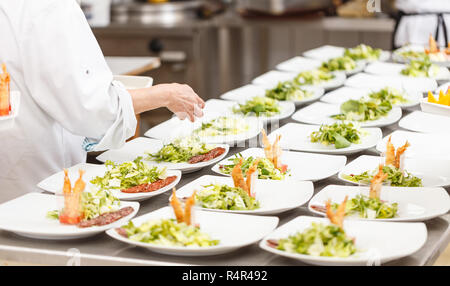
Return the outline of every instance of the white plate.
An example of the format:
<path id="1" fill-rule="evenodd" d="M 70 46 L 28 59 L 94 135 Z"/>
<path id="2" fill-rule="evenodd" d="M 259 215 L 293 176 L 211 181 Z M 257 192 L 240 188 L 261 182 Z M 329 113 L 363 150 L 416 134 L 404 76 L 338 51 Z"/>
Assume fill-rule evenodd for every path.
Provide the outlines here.
<path id="1" fill-rule="evenodd" d="M 292 119 L 301 122 L 305 123 L 318 125 L 323 124 L 331 124 L 335 122 L 340 121 L 329 117 L 333 115 L 340 114 L 340 104 L 329 104 L 321 102 L 317 102 L 310 105 L 299 110 L 293 114 Z M 388 115 L 372 121 L 358 122 L 362 127 L 381 127 L 385 126 L 390 125 L 396 122 L 401 118 L 402 114 L 401 108 L 397 107 L 393 107 L 391 111 L 388 114 Z"/>
<path id="2" fill-rule="evenodd" d="M 420 52 L 425 52 L 425 47 L 420 45 L 407 45 L 398 49 L 393 52 L 393 60 L 399 62 L 406 63 L 410 62 L 411 59 L 406 58 L 400 55 L 401 52 L 410 50 Z M 444 61 L 438 61 L 432 60 L 431 62 L 437 65 L 445 67 L 450 67 L 450 60 Z"/>
<path id="3" fill-rule="evenodd" d="M 108 160 L 118 163 L 122 163 L 127 161 L 131 161 L 140 156 L 146 157 L 146 152 L 155 153 L 163 147 L 163 142 L 159 140 L 142 137 L 137 138 L 125 143 L 123 147 L 119 149 L 112 149 L 105 152 L 98 156 L 96 159 L 102 162 L 106 162 Z M 185 173 L 193 172 L 205 167 L 216 163 L 225 157 L 229 150 L 229 146 L 221 144 L 214 144 L 211 146 L 225 148 L 225 152 L 220 156 L 209 161 L 192 164 L 186 162 L 182 163 L 160 162 L 150 161 L 144 160 L 146 163 L 160 167 L 165 167 L 170 170 L 179 170 Z"/>
<path id="4" fill-rule="evenodd" d="M 307 202 L 312 196 L 314 192 L 313 182 L 307 181 L 289 181 L 261 180 L 257 179 L 254 183 L 255 200 L 259 201 L 260 208 L 253 210 L 228 210 L 210 209 L 198 207 L 200 209 L 208 210 L 218 212 L 234 213 L 253 214 L 265 215 L 281 213 L 301 206 Z M 199 191 L 203 189 L 203 186 L 214 184 L 227 185 L 233 187 L 234 185 L 232 178 L 228 177 L 205 175 L 193 181 L 179 189 L 176 193 L 178 198 L 183 198 L 190 197 L 195 190 Z"/>
<path id="5" fill-rule="evenodd" d="M 321 61 L 297 56 L 293 58 L 292 58 L 281 63 L 276 66 L 276 69 L 282 71 L 298 73 L 302 71 L 304 71 L 313 69 L 321 67 L 322 63 Z"/>
<path id="6" fill-rule="evenodd" d="M 422 179 L 422 185 L 425 187 L 445 187 L 450 185 L 450 160 L 429 159 L 411 158 L 406 157 L 404 161 L 404 169 L 413 175 Z M 351 162 L 342 169 L 338 174 L 338 178 L 343 181 L 358 185 L 359 183 L 348 180 L 343 177 L 343 175 L 360 174 L 366 171 L 372 171 L 378 169 L 379 164 L 384 164 L 385 158 L 377 156 L 362 155 Z"/>
<path id="7" fill-rule="evenodd" d="M 259 243 L 260 247 L 265 250 L 275 254 L 299 260 L 309 264 L 334 266 L 337 265 L 373 265 L 377 263 L 383 263 L 411 255 L 420 249 L 425 243 L 427 239 L 427 230 L 425 224 L 421 223 L 380 222 L 353 220 L 346 220 L 343 225 L 347 235 L 355 238 L 356 247 L 360 252 L 346 258 L 326 257 L 297 254 L 275 249 L 267 245 L 267 240 L 286 238 L 290 235 L 301 232 L 310 227 L 313 222 L 327 224 L 329 224 L 329 220 L 325 218 L 321 218 L 305 216 L 300 216 L 283 225 L 267 236 Z"/>
<path id="8" fill-rule="evenodd" d="M 417 158 L 450 160 L 450 155 L 448 143 L 450 140 L 450 133 L 433 133 L 427 134 L 401 130 L 397 130 L 395 131 L 378 142 L 376 149 L 381 153 L 386 151 L 386 145 L 390 136 L 392 136 L 391 142 L 397 149 L 408 141 L 411 145 L 404 154 L 407 157 Z"/>
<path id="9" fill-rule="evenodd" d="M 298 73 L 278 71 L 271 71 L 259 76 L 252 81 L 252 84 L 261 86 L 267 89 L 275 87 L 278 83 L 284 81 L 293 80 L 298 74 Z M 328 81 L 322 82 L 316 85 L 304 85 L 301 87 L 318 87 L 327 90 L 333 89 L 341 86 L 345 83 L 346 77 L 345 73 L 341 72 L 332 72 L 335 74 L 335 78 Z"/>
<path id="10" fill-rule="evenodd" d="M 316 154 L 299 152 L 283 151 L 281 158 L 281 163 L 288 165 L 289 173 L 285 177 L 286 180 L 316 181 L 333 176 L 343 168 L 347 160 L 346 156 L 334 155 Z M 264 150 L 261 148 L 250 148 L 241 152 L 241 155 L 245 158 L 252 156 L 255 157 L 265 157 Z M 218 167 L 221 165 L 230 164 L 229 160 L 235 157 L 231 156 L 213 166 L 212 171 L 222 175 L 229 176 L 220 172 Z M 326 164 L 322 163 L 326 161 Z"/>
<path id="11" fill-rule="evenodd" d="M 277 217 L 234 214 L 229 214 L 197 210 L 195 213 L 195 224 L 199 224 L 201 231 L 209 234 L 211 238 L 220 240 L 219 245 L 208 247 L 180 247 L 156 245 L 148 243 L 136 242 L 128 239 L 119 235 L 115 229 L 109 229 L 106 233 L 113 238 L 129 244 L 145 248 L 155 252 L 169 255 L 184 256 L 200 256 L 215 255 L 233 251 L 239 248 L 255 243 L 260 240 L 277 226 L 279 220 Z M 165 207 L 136 218 L 132 220 L 135 225 L 140 225 L 148 220 L 157 219 L 164 219 L 175 218 L 171 207 Z"/>
<path id="12" fill-rule="evenodd" d="M 192 123 L 187 119 L 181 120 L 176 117 L 170 119 L 153 127 L 144 133 L 145 136 L 169 142 L 176 138 L 187 136 L 190 136 L 194 130 L 201 127 L 202 123 L 206 123 L 215 118 L 222 116 L 223 115 L 215 114 L 210 115 L 206 114 L 203 117 L 198 119 Z M 264 120 L 258 118 L 252 117 L 243 118 L 235 115 L 225 115 L 228 117 L 232 117 L 240 119 L 246 122 L 249 127 L 247 131 L 235 135 L 217 136 L 199 137 L 200 141 L 210 144 L 227 144 L 232 146 L 249 139 L 253 138 L 259 134 L 263 126 Z"/>
<path id="13" fill-rule="evenodd" d="M 382 88 L 386 86 L 393 87 L 400 90 L 405 90 L 419 92 L 427 92 L 431 90 L 435 90 L 437 87 L 437 83 L 435 79 L 420 77 L 415 78 L 403 76 L 386 76 L 376 75 L 364 73 L 359 73 L 350 77 L 346 80 L 345 85 L 346 86 L 357 88 Z"/>
<path id="14" fill-rule="evenodd" d="M 421 110 L 426 113 L 436 114 L 439 115 L 446 116 L 450 116 L 450 106 L 434 103 L 432 103 L 428 102 L 428 98 L 423 98 L 421 102 L 420 103 Z"/>
<path id="15" fill-rule="evenodd" d="M 370 64 L 363 70 L 367 73 L 377 75 L 388 75 L 401 76 L 401 70 L 402 70 L 407 67 L 406 66 L 405 64 L 391 63 L 381 62 L 375 62 Z M 440 81 L 441 80 L 449 80 L 450 78 L 450 72 L 447 68 L 443 67 L 439 67 L 438 74 L 432 77 L 433 78 Z"/>
<path id="16" fill-rule="evenodd" d="M 0 116 L 0 131 L 9 129 L 13 127 L 15 119 L 18 116 L 20 107 L 20 92 L 18 91 L 10 91 L 10 97 L 11 111 L 9 115 L 5 116 Z"/>
<path id="17" fill-rule="evenodd" d="M 376 92 L 384 88 L 358 88 L 348 87 L 344 86 L 333 91 L 326 93 L 321 99 L 321 101 L 332 104 L 340 104 L 350 99 L 359 100 L 360 98 L 367 97 L 368 99 L 368 95 L 373 92 Z M 423 94 L 421 92 L 413 91 L 404 91 L 404 95 L 409 101 L 405 103 L 399 104 L 400 107 L 405 108 L 414 106 L 418 105 L 423 98 Z"/>
<path id="18" fill-rule="evenodd" d="M 418 132 L 429 133 L 450 133 L 450 117 L 436 114 L 427 113 L 420 111 L 415 111 L 399 120 L 399 126 L 405 129 Z"/>
<path id="19" fill-rule="evenodd" d="M 367 134 L 361 138 L 361 144 L 351 144 L 349 147 L 337 149 L 332 145 L 326 146 L 318 142 L 313 143 L 310 139 L 310 136 L 313 131 L 318 131 L 321 126 L 315 125 L 308 125 L 296 123 L 288 123 L 270 134 L 269 139 L 273 142 L 278 134 L 282 135 L 281 137 L 280 144 L 281 148 L 288 150 L 323 153 L 330 154 L 351 154 L 365 150 L 374 147 L 382 137 L 381 129 L 377 128 L 372 128 L 362 129 L 369 134 Z"/>
<path id="20" fill-rule="evenodd" d="M 163 193 L 170 190 L 178 184 L 181 178 L 181 172 L 177 170 L 167 170 L 167 176 L 177 176 L 177 179 L 172 183 L 165 187 L 153 192 L 141 193 L 124 193 L 116 189 L 109 190 L 114 196 L 121 200 L 132 200 L 141 201 Z M 69 176 L 73 183 L 78 177 L 78 170 L 81 169 L 86 171 L 83 178 L 86 183 L 87 190 L 94 187 L 90 182 L 93 179 L 98 176 L 103 176 L 107 170 L 106 165 L 101 165 L 82 163 L 68 169 Z M 42 189 L 49 192 L 60 195 L 62 194 L 62 188 L 64 180 L 64 172 L 62 171 L 56 173 L 40 182 L 37 186 Z"/>
<path id="21" fill-rule="evenodd" d="M 345 49 L 344 47 L 341 47 L 329 45 L 325 45 L 318 48 L 312 49 L 305 52 L 303 54 L 305 57 L 319 60 L 324 61 L 326 61 L 332 58 L 340 57 L 344 55 Z M 385 61 L 389 59 L 390 57 L 390 52 L 386 51 L 382 51 L 378 60 L 379 61 Z"/>
<path id="22" fill-rule="evenodd" d="M 254 85 L 245 85 L 245 86 L 232 90 L 220 96 L 222 99 L 235 101 L 244 102 L 256 96 L 265 96 L 266 92 L 266 88 L 262 86 Z M 291 101 L 296 105 L 294 106 L 299 106 L 316 100 L 320 98 L 324 93 L 324 89 L 322 88 L 307 86 L 303 87 L 302 85 L 302 89 L 310 91 L 314 94 L 310 97 L 306 98 L 303 100 L 299 100 Z"/>
<path id="23" fill-rule="evenodd" d="M 57 220 L 53 220 L 46 217 L 48 211 L 56 210 L 63 207 L 63 197 L 59 196 L 36 193 L 29 193 L 0 205 L 0 229 L 13 232 L 19 235 L 32 238 L 60 240 L 80 238 L 94 235 L 105 231 L 110 228 L 119 226 L 135 216 L 139 208 L 139 203 L 135 202 L 121 202 L 121 207 L 131 206 L 135 210 L 131 214 L 113 223 L 103 226 L 97 226 L 82 228 L 72 225 L 63 225 Z"/>
<path id="24" fill-rule="evenodd" d="M 396 217 L 387 219 L 375 219 L 361 218 L 358 216 L 350 216 L 346 219 L 370 220 L 381 221 L 424 221 L 447 213 L 450 208 L 450 198 L 446 190 L 442 188 L 417 188 L 397 187 L 383 186 L 380 196 L 380 199 L 390 203 L 398 203 L 398 211 Z M 310 212 L 321 215 L 325 217 L 325 213 L 317 211 L 310 206 L 314 205 L 325 206 L 326 201 L 330 198 L 333 203 L 341 203 L 347 195 L 349 200 L 360 194 L 367 196 L 369 195 L 369 187 L 333 185 L 329 185 L 324 188 L 311 199 L 308 206 Z"/>

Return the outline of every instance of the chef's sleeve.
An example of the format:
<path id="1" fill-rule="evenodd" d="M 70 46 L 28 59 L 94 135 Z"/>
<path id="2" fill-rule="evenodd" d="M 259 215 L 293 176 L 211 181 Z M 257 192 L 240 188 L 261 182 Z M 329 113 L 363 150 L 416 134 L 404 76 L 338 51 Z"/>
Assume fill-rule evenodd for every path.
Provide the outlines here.
<path id="1" fill-rule="evenodd" d="M 120 148 L 135 132 L 137 122 L 135 116 L 131 97 L 123 85 L 113 81 L 113 76 L 105 61 L 103 54 L 88 24 L 82 11 L 76 2 L 72 0 L 50 0 L 34 15 L 23 15 L 31 17 L 30 25 L 22 28 L 22 36 L 19 43 L 21 56 L 26 68 L 24 74 L 27 87 L 36 103 L 55 120 L 73 134 L 86 137 L 95 142 L 95 147 L 90 149 L 97 151 L 113 148 Z"/>

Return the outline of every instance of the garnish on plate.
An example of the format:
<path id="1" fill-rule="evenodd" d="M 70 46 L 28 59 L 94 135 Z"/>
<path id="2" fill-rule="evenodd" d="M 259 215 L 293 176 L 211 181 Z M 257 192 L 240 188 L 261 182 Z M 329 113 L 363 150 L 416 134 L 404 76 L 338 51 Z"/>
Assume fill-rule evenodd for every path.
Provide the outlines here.
<path id="1" fill-rule="evenodd" d="M 370 188 L 369 196 L 359 194 L 347 202 L 345 212 L 346 216 L 353 216 L 355 215 L 361 218 L 378 219 L 384 219 L 393 218 L 397 215 L 398 207 L 398 203 L 389 203 L 381 200 L 380 195 L 383 181 L 387 178 L 387 174 L 383 173 L 383 165 L 379 165 L 378 173 L 372 178 Z M 323 206 L 313 205 L 310 207 L 321 212 L 325 212 L 326 210 Z M 337 209 L 338 204 L 334 203 L 332 205 L 333 209 Z"/>
<path id="2" fill-rule="evenodd" d="M 267 97 L 253 97 L 253 98 L 233 108 L 233 112 L 239 114 L 248 115 L 252 115 L 270 117 L 281 113 L 281 107 L 276 99 L 271 98 Z"/>
<path id="3" fill-rule="evenodd" d="M 326 72 L 329 71 L 350 71 L 355 69 L 357 65 L 355 61 L 351 57 L 347 56 L 341 56 L 343 57 L 338 57 L 330 59 L 322 64 L 321 69 Z"/>
<path id="4" fill-rule="evenodd" d="M 6 116 L 10 115 L 11 110 L 10 99 L 10 76 L 6 69 L 6 68 L 5 64 L 2 64 L 2 73 L 0 73 L 0 116 Z"/>
<path id="5" fill-rule="evenodd" d="M 433 77 L 437 75 L 439 71 L 439 66 L 438 66 L 434 64 L 428 59 L 425 59 L 421 60 L 411 60 L 404 69 L 401 70 L 401 74 L 404 75 L 412 77 Z"/>
<path id="6" fill-rule="evenodd" d="M 236 165 L 242 161 L 241 168 L 243 173 L 246 173 L 250 166 L 257 160 L 258 162 L 257 166 L 258 174 L 258 178 L 260 179 L 283 180 L 285 176 L 288 172 L 288 166 L 281 163 L 281 149 L 279 145 L 279 140 L 281 139 L 281 135 L 278 135 L 274 143 L 275 144 L 271 144 L 266 134 L 265 130 L 262 129 L 264 150 L 265 154 L 265 158 L 259 157 L 249 157 L 244 159 L 241 154 L 237 154 L 234 158 L 229 159 L 232 164 L 222 165 L 219 166 L 219 171 L 224 174 L 230 174 Z"/>
<path id="7" fill-rule="evenodd" d="M 200 226 L 193 224 L 192 208 L 195 204 L 195 192 L 186 201 L 184 208 L 176 196 L 176 192 L 174 188 L 170 203 L 173 209 L 176 219 L 151 219 L 143 223 L 139 226 L 135 226 L 132 221 L 120 228 L 115 228 L 118 234 L 133 241 L 147 243 L 164 246 L 179 247 L 211 247 L 219 244 L 219 240 L 211 239 L 210 235 L 201 231 Z"/>
<path id="8" fill-rule="evenodd" d="M 149 160 L 153 160 L 157 162 L 162 162 L 181 163 L 186 162 L 190 164 L 194 164 L 202 162 L 206 162 L 218 157 L 222 155 L 226 150 L 222 147 L 214 147 L 200 141 L 191 137 L 181 138 L 177 139 L 170 143 L 165 145 L 159 150 L 155 153 L 151 154 L 147 153 L 148 157 L 145 159 Z"/>
<path id="9" fill-rule="evenodd" d="M 405 94 L 392 87 L 386 87 L 376 92 L 373 92 L 369 93 L 368 97 L 372 100 L 374 100 L 380 103 L 384 101 L 388 101 L 393 105 L 397 105 L 409 102 L 409 101 L 405 96 Z"/>
<path id="10" fill-rule="evenodd" d="M 194 135 L 201 137 L 209 137 L 220 136 L 235 135 L 244 133 L 248 131 L 250 127 L 244 118 L 238 117 L 231 117 L 223 116 L 211 120 L 208 122 L 202 123 L 201 127 L 193 131 Z"/>
<path id="11" fill-rule="evenodd" d="M 101 190 L 119 189 L 124 193 L 139 193 L 156 191 L 174 182 L 178 178 L 175 176 L 167 176 L 166 169 L 164 168 L 159 168 L 155 166 L 152 167 L 146 164 L 142 161 L 142 157 L 139 157 L 132 161 L 125 162 L 121 164 L 117 164 L 109 160 L 105 162 L 107 170 L 103 176 L 98 176 L 91 180 L 91 183 Z"/>
<path id="12" fill-rule="evenodd" d="M 73 189 L 70 180 L 68 176 L 68 172 L 65 168 L 64 173 L 65 173 L 63 190 L 64 200 L 64 207 L 61 211 L 57 210 L 48 212 L 47 217 L 51 219 L 58 219 L 62 225 L 63 224 L 76 225 L 81 228 L 106 225 L 114 222 L 130 214 L 135 210 L 131 207 L 120 208 L 120 200 L 111 195 L 108 191 L 102 190 L 92 192 L 84 191 L 86 185 L 82 178 L 84 171 L 79 169 L 79 178 L 75 183 Z"/>
<path id="13" fill-rule="evenodd" d="M 293 81 L 286 81 L 282 82 L 279 82 L 275 88 L 267 90 L 265 96 L 269 98 L 275 99 L 281 101 L 300 101 L 313 96 L 313 92 L 300 88 L 302 87 Z"/>
<path id="14" fill-rule="evenodd" d="M 391 138 L 390 136 L 387 143 L 387 147 L 385 163 L 383 167 L 383 173 L 387 173 L 387 177 L 385 180 L 388 184 L 392 186 L 405 187 L 422 187 L 422 179 L 411 174 L 403 169 L 401 162 L 402 162 L 402 155 L 407 149 L 410 145 L 409 142 L 407 142 L 396 150 L 391 142 Z M 343 177 L 344 178 L 351 181 L 361 183 L 368 184 L 376 174 L 377 171 L 366 171 L 360 174 L 349 174 L 351 175 L 344 174 Z"/>
<path id="15" fill-rule="evenodd" d="M 441 89 L 439 92 L 439 97 L 437 101 L 436 99 L 431 91 L 428 92 L 428 96 L 427 101 L 430 103 L 438 104 L 448 106 L 450 106 L 450 86 L 447 90 L 447 91 L 444 95 L 444 93 Z"/>
<path id="16" fill-rule="evenodd" d="M 363 98 L 357 100 L 351 99 L 341 104 L 340 109 L 341 113 L 339 114 L 333 115 L 330 117 L 338 120 L 359 121 L 373 121 L 385 116 L 392 110 L 392 104 L 388 101 L 384 101 L 378 102 L 374 100 L 367 100 Z"/>
<path id="17" fill-rule="evenodd" d="M 335 78 L 336 76 L 332 73 L 329 71 L 324 70 L 320 68 L 319 68 L 308 71 L 304 71 L 299 73 L 294 80 L 294 83 L 300 85 L 317 85 L 324 82 L 329 81 Z"/>
<path id="18" fill-rule="evenodd" d="M 380 49 L 375 49 L 370 46 L 363 44 L 361 44 L 353 48 L 347 49 L 345 49 L 344 56 L 348 56 L 354 60 L 367 60 L 371 61 L 372 60 L 376 60 L 380 58 L 382 50 Z"/>
<path id="19" fill-rule="evenodd" d="M 324 124 L 320 126 L 319 130 L 312 132 L 310 136 L 312 142 L 318 142 L 326 146 L 334 144 L 336 149 L 346 148 L 353 144 L 357 144 L 361 143 L 361 138 L 364 134 L 360 128 L 356 127 L 354 123 L 350 122 L 337 122 L 329 125 Z"/>
<path id="20" fill-rule="evenodd" d="M 326 212 L 327 216 L 330 221 L 330 224 L 326 224 L 313 222 L 310 227 L 302 231 L 278 240 L 269 240 L 268 245 L 279 250 L 295 253 L 314 256 L 338 257 L 345 258 L 357 253 L 357 249 L 353 238 L 348 237 L 343 227 L 347 198 L 337 207 L 337 212 L 332 211 L 331 201 L 326 201 Z"/>
<path id="21" fill-rule="evenodd" d="M 213 184 L 204 186 L 204 188 L 196 193 L 196 199 L 199 205 L 204 208 L 227 210 L 253 210 L 259 208 L 259 202 L 255 199 L 253 182 L 256 176 L 257 166 L 260 160 L 255 160 L 246 173 L 245 180 L 241 167 L 243 161 L 241 157 L 241 160 L 233 169 L 231 174 L 233 179 L 234 187 L 223 184 Z"/>

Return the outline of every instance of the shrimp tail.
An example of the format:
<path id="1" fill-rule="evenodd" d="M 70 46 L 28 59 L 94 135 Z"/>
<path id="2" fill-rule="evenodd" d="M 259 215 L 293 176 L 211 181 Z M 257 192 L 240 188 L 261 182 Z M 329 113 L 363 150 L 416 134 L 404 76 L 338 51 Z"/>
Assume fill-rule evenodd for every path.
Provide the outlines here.
<path id="1" fill-rule="evenodd" d="M 176 190 L 174 187 L 173 190 L 172 197 L 170 203 L 174 211 L 175 216 L 178 223 L 180 223 L 184 221 L 184 212 L 182 208 L 182 206 L 176 195 Z"/>

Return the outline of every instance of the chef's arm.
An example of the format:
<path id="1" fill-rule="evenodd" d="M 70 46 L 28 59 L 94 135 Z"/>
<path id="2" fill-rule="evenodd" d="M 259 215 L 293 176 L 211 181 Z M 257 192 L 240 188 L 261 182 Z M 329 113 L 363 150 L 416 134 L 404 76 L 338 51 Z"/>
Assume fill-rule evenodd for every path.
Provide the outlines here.
<path id="1" fill-rule="evenodd" d="M 181 119 L 189 118 L 192 121 L 194 121 L 194 115 L 198 117 L 202 116 L 203 114 L 201 110 L 204 106 L 204 101 L 187 85 L 172 83 L 174 84 L 160 84 L 148 88 L 133 90 L 128 90 L 132 97 L 133 105 L 135 113 L 138 114 L 150 110 L 162 107 L 166 107 L 174 113 Z"/>

